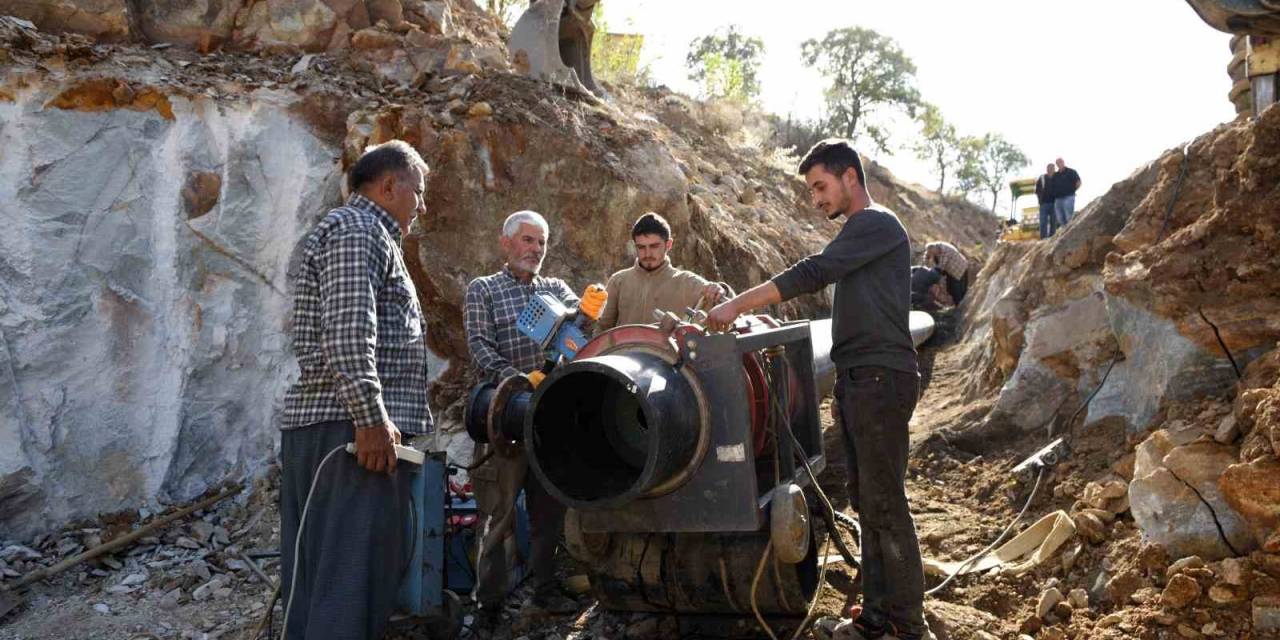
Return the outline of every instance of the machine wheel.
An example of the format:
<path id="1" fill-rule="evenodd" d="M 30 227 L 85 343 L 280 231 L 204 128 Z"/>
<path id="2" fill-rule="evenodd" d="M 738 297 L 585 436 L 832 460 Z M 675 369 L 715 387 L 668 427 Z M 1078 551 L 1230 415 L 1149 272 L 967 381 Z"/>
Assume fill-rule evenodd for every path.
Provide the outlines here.
<path id="1" fill-rule="evenodd" d="M 774 496 L 770 503 L 770 538 L 774 551 L 780 560 L 789 564 L 795 564 L 804 560 L 809 551 L 811 532 L 808 506 L 803 492 L 800 487 L 793 483 L 788 483 L 775 489 Z"/>

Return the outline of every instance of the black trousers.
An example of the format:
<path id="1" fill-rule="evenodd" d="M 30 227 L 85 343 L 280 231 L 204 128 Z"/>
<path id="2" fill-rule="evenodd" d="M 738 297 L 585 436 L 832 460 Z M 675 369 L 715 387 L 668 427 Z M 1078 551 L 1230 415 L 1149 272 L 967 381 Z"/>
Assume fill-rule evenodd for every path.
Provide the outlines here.
<path id="1" fill-rule="evenodd" d="M 397 592 L 407 566 L 410 541 L 406 540 L 406 519 L 409 507 L 411 470 L 399 465 L 393 476 L 361 469 L 353 455 L 341 450 L 331 456 L 321 471 L 308 509 L 298 558 L 297 579 L 293 581 L 295 542 L 305 502 L 320 462 L 335 448 L 355 440 L 351 421 L 335 421 L 282 431 L 280 508 L 281 530 L 282 603 L 287 601 L 293 591 L 286 640 L 375 640 L 382 637 L 395 606 Z"/>
<path id="2" fill-rule="evenodd" d="M 905 492 L 905 479 L 909 442 L 908 426 L 919 394 L 919 375 L 878 367 L 855 367 L 840 370 L 836 386 L 840 425 L 846 450 L 850 504 L 858 513 L 862 531 L 863 621 L 872 628 L 893 624 L 901 638 L 916 638 L 926 631 L 923 615 L 923 569 L 917 536 Z"/>

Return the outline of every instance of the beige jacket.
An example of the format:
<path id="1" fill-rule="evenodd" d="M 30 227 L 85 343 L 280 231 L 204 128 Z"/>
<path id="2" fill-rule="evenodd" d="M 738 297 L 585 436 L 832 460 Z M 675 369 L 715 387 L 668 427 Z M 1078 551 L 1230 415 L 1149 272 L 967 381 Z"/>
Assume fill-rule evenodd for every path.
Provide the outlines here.
<path id="1" fill-rule="evenodd" d="M 636 265 L 613 274 L 606 285 L 608 298 L 597 324 L 597 332 L 627 324 L 655 324 L 654 310 L 671 311 L 682 317 L 686 310 L 697 304 L 702 290 L 709 282 L 696 274 L 673 267 L 668 257 L 661 267 L 651 272 Z"/>

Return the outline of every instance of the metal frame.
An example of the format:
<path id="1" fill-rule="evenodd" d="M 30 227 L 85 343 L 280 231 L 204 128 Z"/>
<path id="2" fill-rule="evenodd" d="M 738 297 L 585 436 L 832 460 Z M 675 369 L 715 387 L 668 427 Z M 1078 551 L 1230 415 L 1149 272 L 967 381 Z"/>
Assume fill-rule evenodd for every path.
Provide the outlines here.
<path id="1" fill-rule="evenodd" d="M 790 424 L 816 474 L 825 467 L 819 411 L 818 382 L 814 368 L 812 338 L 807 320 L 744 335 L 728 334 L 688 335 L 679 342 L 680 363 L 691 370 L 708 402 L 710 441 L 703 463 L 686 484 L 661 498 L 643 498 L 618 509 L 580 511 L 582 529 L 587 532 L 714 532 L 758 531 L 764 524 L 764 511 L 771 494 L 759 486 L 752 440 L 747 379 L 742 368 L 743 354 L 781 346 L 798 384 L 797 411 Z M 809 484 L 808 475 L 793 467 L 789 480 L 804 487 Z"/>

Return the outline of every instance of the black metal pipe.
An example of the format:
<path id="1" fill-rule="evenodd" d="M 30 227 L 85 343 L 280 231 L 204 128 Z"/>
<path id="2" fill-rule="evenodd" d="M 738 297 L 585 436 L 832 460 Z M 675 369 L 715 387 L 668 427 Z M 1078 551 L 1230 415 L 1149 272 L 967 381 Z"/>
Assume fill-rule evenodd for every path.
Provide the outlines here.
<path id="1" fill-rule="evenodd" d="M 487 426 L 493 400 L 498 390 L 498 384 L 486 381 L 475 387 L 470 394 L 464 415 L 464 422 L 469 436 L 476 442 L 484 444 L 489 443 Z M 511 440 L 520 441 L 524 438 L 523 424 L 532 393 L 525 392 L 516 394 L 509 398 L 501 410 L 500 425 L 502 434 Z"/>
<path id="2" fill-rule="evenodd" d="M 535 391 L 525 421 L 525 444 L 531 469 L 551 494 L 563 503 L 576 508 L 616 508 L 635 500 L 679 473 L 693 461 L 700 432 L 705 428 L 697 395 L 688 379 L 670 363 L 652 354 L 639 351 L 595 357 L 569 363 L 555 370 Z"/>

